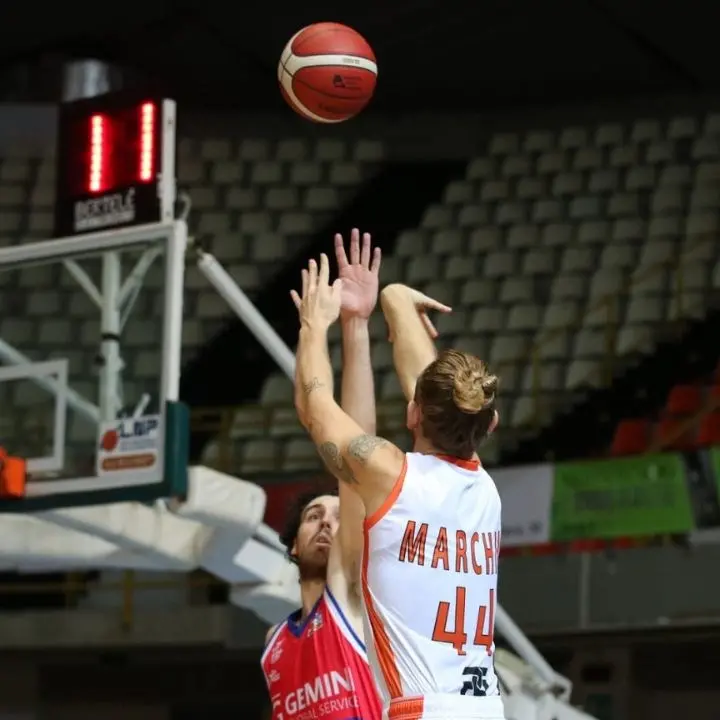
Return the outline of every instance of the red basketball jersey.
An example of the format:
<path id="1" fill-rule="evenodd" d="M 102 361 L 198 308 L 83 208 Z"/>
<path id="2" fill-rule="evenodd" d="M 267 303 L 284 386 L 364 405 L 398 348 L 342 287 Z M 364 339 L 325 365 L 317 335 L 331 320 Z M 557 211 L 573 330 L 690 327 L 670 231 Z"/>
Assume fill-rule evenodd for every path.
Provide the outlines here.
<path id="1" fill-rule="evenodd" d="M 380 720 L 382 711 L 380 699 L 368 663 L 364 644 L 345 617 L 340 606 L 327 588 L 304 621 L 298 622 L 299 612 L 292 615 L 277 627 L 266 646 L 261 661 L 273 707 L 272 720 Z"/>

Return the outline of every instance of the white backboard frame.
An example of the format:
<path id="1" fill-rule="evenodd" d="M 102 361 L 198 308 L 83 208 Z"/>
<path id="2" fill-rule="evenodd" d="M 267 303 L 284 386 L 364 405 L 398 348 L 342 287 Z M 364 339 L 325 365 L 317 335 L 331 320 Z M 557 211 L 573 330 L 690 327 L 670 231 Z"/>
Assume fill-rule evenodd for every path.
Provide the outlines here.
<path id="1" fill-rule="evenodd" d="M 165 289 L 162 340 L 162 365 L 158 401 L 161 412 L 167 401 L 176 402 L 179 398 L 185 259 L 188 236 L 187 225 L 183 219 L 91 233 L 24 244 L 0 249 L 0 271 L 48 264 L 141 248 L 154 252 L 158 245 L 163 247 L 165 258 Z M 66 479 L 28 481 L 25 497 L 31 498 L 106 490 L 117 490 L 122 488 L 160 483 L 164 480 L 165 458 L 161 452 L 157 472 L 133 479 L 128 477 L 114 478 L 91 476 Z M 29 378 L 43 383 L 40 373 L 28 369 L 34 364 L 22 361 L 18 351 L 13 351 L 15 364 L 0 368 L 0 378 Z M 64 445 L 67 410 L 82 404 L 84 413 L 94 403 L 73 393 L 67 384 L 67 361 L 64 361 L 65 391 L 60 393 L 65 401 L 60 442 Z M 32 472 L 62 472 L 62 466 L 47 462 L 36 468 L 29 464 L 28 469 Z M 61 389 L 48 382 L 47 377 L 42 385 L 52 392 Z M 58 361 L 49 361 L 35 366 L 46 366 Z M 114 287 L 113 296 L 117 296 L 119 288 Z M 102 419 L 98 410 L 97 421 Z"/>
<path id="2" fill-rule="evenodd" d="M 56 359 L 43 362 L 37 362 L 27 365 L 5 366 L 0 367 L 0 382 L 11 382 L 25 379 L 33 380 L 44 389 L 54 396 L 55 402 L 53 413 L 53 430 L 52 455 L 38 458 L 27 458 L 27 471 L 34 474 L 60 472 L 64 468 L 66 429 L 68 372 L 68 361 L 64 359 Z M 13 448 L 8 448 L 11 453 Z"/>

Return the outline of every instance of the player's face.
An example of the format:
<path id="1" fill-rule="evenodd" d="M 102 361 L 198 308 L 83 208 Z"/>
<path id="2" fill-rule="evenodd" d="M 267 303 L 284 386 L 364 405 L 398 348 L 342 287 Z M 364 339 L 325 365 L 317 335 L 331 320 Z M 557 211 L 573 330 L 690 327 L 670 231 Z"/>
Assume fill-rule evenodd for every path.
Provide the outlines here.
<path id="1" fill-rule="evenodd" d="M 311 501 L 304 510 L 293 550 L 296 557 L 303 577 L 324 576 L 331 546 L 339 525 L 339 500 L 336 496 L 319 496 Z"/>

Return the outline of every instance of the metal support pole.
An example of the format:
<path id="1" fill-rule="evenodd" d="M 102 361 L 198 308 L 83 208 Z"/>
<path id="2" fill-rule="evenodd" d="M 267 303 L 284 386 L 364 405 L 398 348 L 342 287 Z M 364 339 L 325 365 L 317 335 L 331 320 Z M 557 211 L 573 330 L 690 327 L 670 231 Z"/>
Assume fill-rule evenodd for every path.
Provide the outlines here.
<path id="1" fill-rule="evenodd" d="M 124 281 L 121 287 L 118 300 L 121 313 L 120 327 L 122 331 L 131 315 L 134 306 L 138 298 L 145 278 L 150 268 L 156 259 L 162 254 L 162 250 L 156 246 L 143 252 L 142 256 L 138 260 L 130 273 Z"/>
<path id="2" fill-rule="evenodd" d="M 123 365 L 120 355 L 120 344 L 121 319 L 119 297 L 121 286 L 121 267 L 120 254 L 116 252 L 104 254 L 102 264 L 102 289 L 103 303 L 101 311 L 101 354 L 99 404 L 102 422 L 110 422 L 115 420 L 122 405 L 120 375 Z"/>
<path id="3" fill-rule="evenodd" d="M 123 283 L 120 294 L 120 303 L 123 308 L 123 312 L 126 313 L 126 306 L 130 305 L 132 301 L 142 286 L 143 281 L 148 271 L 157 258 L 162 255 L 162 250 L 156 247 L 154 247 L 145 251 L 137 261 L 135 265 Z"/>
<path id="4" fill-rule="evenodd" d="M 546 683 L 548 687 L 561 689 L 567 692 L 570 686 L 570 681 L 557 673 L 553 669 L 534 645 L 509 615 L 501 606 L 497 604 L 495 619 L 496 629 L 508 642 L 519 656 L 535 670 L 540 678 Z"/>
<path id="5" fill-rule="evenodd" d="M 282 372 L 294 382 L 295 366 L 295 356 L 246 295 L 237 285 L 232 278 L 212 254 L 199 251 L 198 268 L 263 346 L 278 365 Z"/>
<path id="6" fill-rule="evenodd" d="M 120 253 L 110 252 L 103 255 L 102 263 L 101 351 L 99 402 L 101 420 L 105 422 L 115 420 L 122 405 L 120 374 L 123 366 L 120 354 L 120 340 L 121 322 L 119 297 L 122 283 Z M 93 59 L 85 59 L 67 63 L 65 70 L 63 97 L 66 102 L 93 97 L 109 92 L 111 88 L 111 69 L 107 64 Z"/>
<path id="7" fill-rule="evenodd" d="M 80 286 L 84 290 L 92 302 L 100 309 L 102 308 L 102 297 L 101 293 L 87 273 L 76 261 L 72 260 L 64 261 L 64 266 Z"/>
<path id="8" fill-rule="evenodd" d="M 177 220 L 174 224 L 173 239 L 168 243 L 165 268 L 165 318 L 163 330 L 163 352 L 165 359 L 162 367 L 160 400 L 161 406 L 167 401 L 177 401 L 179 397 L 182 345 L 183 306 L 185 259 L 188 236 L 188 229 L 185 221 Z"/>

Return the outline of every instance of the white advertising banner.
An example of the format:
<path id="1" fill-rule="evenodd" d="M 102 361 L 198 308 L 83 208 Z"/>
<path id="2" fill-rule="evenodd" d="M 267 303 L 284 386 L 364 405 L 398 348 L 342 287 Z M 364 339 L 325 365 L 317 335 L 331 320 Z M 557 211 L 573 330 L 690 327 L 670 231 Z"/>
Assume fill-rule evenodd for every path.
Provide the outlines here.
<path id="1" fill-rule="evenodd" d="M 503 527 L 502 544 L 506 547 L 535 545 L 549 542 L 553 495 L 554 469 L 552 464 L 541 464 L 499 469 L 491 472 L 502 501 L 502 517 Z"/>

